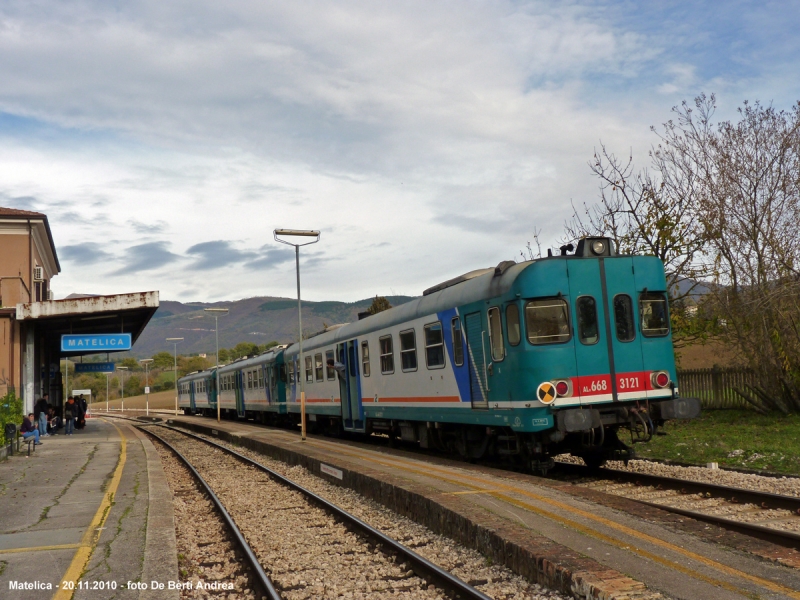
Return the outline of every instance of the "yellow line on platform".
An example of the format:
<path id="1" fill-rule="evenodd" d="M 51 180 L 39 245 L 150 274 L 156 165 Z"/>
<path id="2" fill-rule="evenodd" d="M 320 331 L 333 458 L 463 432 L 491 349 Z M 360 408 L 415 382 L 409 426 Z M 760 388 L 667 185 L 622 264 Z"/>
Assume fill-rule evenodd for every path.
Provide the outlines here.
<path id="1" fill-rule="evenodd" d="M 75 543 L 70 544 L 55 545 L 32 547 L 27 547 L 8 549 L 0 549 L 0 555 L 5 554 L 30 552 L 49 551 L 78 548 L 81 544 Z"/>
<path id="2" fill-rule="evenodd" d="M 111 480 L 100 504 L 91 522 L 82 537 L 77 550 L 62 580 L 72 582 L 76 585 L 71 589 L 60 587 L 54 595 L 52 600 L 70 600 L 77 586 L 77 582 L 84 570 L 98 542 L 102 528 L 109 514 L 121 477 L 126 460 L 126 448 L 127 442 L 121 430 L 113 422 L 102 420 L 111 424 L 117 431 L 120 437 L 121 445 L 119 459 Z"/>
<path id="3" fill-rule="evenodd" d="M 430 477 L 435 475 L 442 481 L 463 486 L 476 488 L 473 493 L 489 493 L 501 500 L 541 515 L 622 549 L 628 550 L 692 577 L 733 591 L 742 592 L 740 588 L 708 576 L 670 560 L 607 535 L 597 530 L 528 503 L 508 496 L 508 493 L 518 494 L 596 522 L 630 536 L 677 553 L 727 575 L 740 578 L 775 592 L 783 594 L 793 599 L 800 600 L 800 592 L 763 578 L 752 575 L 705 557 L 676 545 L 559 501 L 536 494 L 515 486 L 494 482 L 479 477 L 458 473 L 459 479 L 452 479 L 443 475 L 453 475 L 453 473 L 434 465 L 425 465 L 425 470 L 417 468 L 415 464 L 401 458 L 385 460 L 375 459 L 362 453 L 342 451 L 340 446 L 336 445 L 339 453 L 389 467 L 400 468 L 408 472 Z M 324 442 L 311 441 L 309 444 L 324 449 Z M 490 484 L 500 490 L 489 490 L 479 486 Z M 475 483 L 464 483 L 469 480 Z"/>
<path id="4" fill-rule="evenodd" d="M 443 495 L 464 495 L 485 494 L 494 494 L 501 491 L 499 490 L 487 490 L 481 489 L 479 490 L 474 490 L 451 492 L 442 492 Z"/>

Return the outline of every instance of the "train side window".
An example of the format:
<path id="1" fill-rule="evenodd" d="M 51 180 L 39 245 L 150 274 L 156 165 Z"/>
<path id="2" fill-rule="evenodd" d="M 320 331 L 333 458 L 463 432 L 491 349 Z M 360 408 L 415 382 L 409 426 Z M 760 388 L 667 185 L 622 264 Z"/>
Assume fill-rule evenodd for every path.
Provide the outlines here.
<path id="1" fill-rule="evenodd" d="M 493 361 L 502 361 L 505 357 L 505 350 L 503 340 L 502 326 L 500 310 L 496 307 L 491 307 L 488 312 L 489 328 L 489 334 L 492 357 Z"/>
<path id="2" fill-rule="evenodd" d="M 521 337 L 519 308 L 517 304 L 509 304 L 506 308 L 506 321 L 508 341 L 511 346 L 516 346 L 520 343 Z"/>
<path id="3" fill-rule="evenodd" d="M 252 382 L 252 371 L 248 371 L 247 374 L 247 389 L 252 389 L 253 387 Z"/>
<path id="4" fill-rule="evenodd" d="M 260 367 L 258 370 L 259 378 L 259 388 L 264 389 L 265 387 L 264 369 Z"/>
<path id="5" fill-rule="evenodd" d="M 295 382 L 294 360 L 293 359 L 288 362 L 288 383 L 291 383 L 290 384 Z"/>
<path id="6" fill-rule="evenodd" d="M 362 372 L 365 378 L 370 376 L 370 366 L 369 347 L 367 341 L 363 341 L 361 344 L 362 354 Z"/>
<path id="7" fill-rule="evenodd" d="M 585 345 L 593 345 L 599 341 L 599 335 L 596 304 L 595 299 L 590 296 L 582 296 L 577 299 L 576 306 L 578 333 L 580 342 Z"/>
<path id="8" fill-rule="evenodd" d="M 399 334 L 400 339 L 401 361 L 403 372 L 413 371 L 417 371 L 417 361 L 415 335 L 415 331 L 413 329 L 404 331 Z"/>
<path id="9" fill-rule="evenodd" d="M 321 352 L 314 355 L 315 373 L 315 379 L 319 382 L 323 381 L 324 375 L 324 370 L 322 356 Z"/>
<path id="10" fill-rule="evenodd" d="M 529 342 L 534 345 L 540 345 L 567 342 L 571 338 L 567 302 L 561 298 L 550 298 L 527 301 L 525 308 L 526 332 Z"/>
<path id="11" fill-rule="evenodd" d="M 332 380 L 335 379 L 335 369 L 331 362 L 334 361 L 334 350 L 329 350 L 325 352 L 326 364 L 326 375 L 328 380 Z"/>
<path id="12" fill-rule="evenodd" d="M 279 366 L 279 378 L 281 382 L 286 383 L 287 381 L 287 368 L 286 364 L 284 364 Z"/>
<path id="13" fill-rule="evenodd" d="M 641 329 L 643 335 L 647 337 L 662 337 L 668 335 L 670 328 L 667 305 L 667 299 L 664 293 L 656 292 L 646 292 L 639 295 L 639 302 Z"/>
<path id="14" fill-rule="evenodd" d="M 614 310 L 616 330 L 616 334 L 619 341 L 624 342 L 629 342 L 635 339 L 635 323 L 633 313 L 632 301 L 629 295 L 621 294 L 614 297 Z"/>
<path id="15" fill-rule="evenodd" d="M 424 326 L 424 330 L 426 351 L 426 364 L 429 369 L 439 369 L 445 366 L 444 346 L 442 325 L 441 322 L 436 322 Z"/>
<path id="16" fill-rule="evenodd" d="M 309 383 L 313 383 L 313 378 L 312 357 L 307 355 L 305 358 L 305 381 Z"/>
<path id="17" fill-rule="evenodd" d="M 394 372 L 393 350 L 392 337 L 390 335 L 379 338 L 380 348 L 380 356 L 381 374 L 390 374 Z"/>
<path id="18" fill-rule="evenodd" d="M 451 322 L 451 329 L 453 344 L 453 359 L 456 366 L 462 366 L 464 361 L 463 342 L 460 319 L 458 317 L 454 317 Z"/>

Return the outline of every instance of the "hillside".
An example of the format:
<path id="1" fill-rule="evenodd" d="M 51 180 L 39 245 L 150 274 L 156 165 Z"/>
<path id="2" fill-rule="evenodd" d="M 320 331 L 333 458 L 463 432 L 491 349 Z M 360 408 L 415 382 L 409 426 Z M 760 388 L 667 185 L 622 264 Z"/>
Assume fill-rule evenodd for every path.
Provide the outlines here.
<path id="1" fill-rule="evenodd" d="M 178 345 L 179 354 L 204 353 L 215 353 L 214 319 L 204 312 L 205 308 L 229 308 L 229 314 L 219 318 L 219 342 L 221 348 L 230 348 L 241 342 L 264 344 L 274 340 L 283 343 L 297 340 L 297 300 L 272 297 L 255 297 L 232 302 L 207 303 L 162 301 L 158 310 L 136 343 L 132 354 L 138 358 L 151 356 L 159 351 L 172 350 L 173 346 L 164 341 L 169 337 L 182 337 L 186 340 Z M 351 303 L 331 301 L 303 302 L 303 324 L 305 332 L 318 332 L 328 325 L 355 321 L 359 312 L 365 311 L 372 302 L 370 298 Z M 395 307 L 415 298 L 407 296 L 387 296 L 388 301 Z"/>

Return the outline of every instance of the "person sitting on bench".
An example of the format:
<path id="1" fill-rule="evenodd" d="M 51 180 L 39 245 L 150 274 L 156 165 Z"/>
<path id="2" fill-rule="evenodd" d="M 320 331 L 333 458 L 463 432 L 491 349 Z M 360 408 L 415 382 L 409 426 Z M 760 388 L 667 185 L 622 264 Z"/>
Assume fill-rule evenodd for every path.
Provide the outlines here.
<path id="1" fill-rule="evenodd" d="M 34 437 L 34 441 L 35 445 L 42 445 L 42 442 L 39 441 L 39 433 L 38 429 L 34 424 L 34 414 L 30 412 L 29 416 L 24 418 L 20 431 L 24 440 L 26 440 L 32 436 Z"/>

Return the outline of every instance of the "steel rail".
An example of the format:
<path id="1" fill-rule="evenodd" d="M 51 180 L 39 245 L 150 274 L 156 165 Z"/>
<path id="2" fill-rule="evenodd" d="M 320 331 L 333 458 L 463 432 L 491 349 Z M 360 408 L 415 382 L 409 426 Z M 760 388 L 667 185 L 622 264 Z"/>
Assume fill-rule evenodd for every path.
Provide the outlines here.
<path id="1" fill-rule="evenodd" d="M 398 554 L 410 563 L 415 573 L 424 579 L 434 582 L 447 592 L 454 594 L 453 598 L 462 598 L 466 600 L 490 600 L 492 599 L 452 574 L 424 558 L 412 550 L 327 500 L 258 462 L 214 441 L 165 424 L 157 423 L 156 425 L 198 440 L 219 449 L 264 472 L 273 479 L 300 493 L 332 513 L 370 538 Z"/>
<path id="2" fill-rule="evenodd" d="M 241 532 L 219 499 L 208 484 L 190 462 L 176 448 L 152 431 L 136 426 L 141 430 L 157 439 L 174 453 L 184 464 L 203 487 L 216 506 L 222 517 L 228 526 L 236 541 L 244 553 L 253 570 L 258 581 L 271 600 L 282 600 L 281 596 L 277 591 Z"/>
<path id="3" fill-rule="evenodd" d="M 591 473 L 591 477 L 650 486 L 660 489 L 667 489 L 687 494 L 701 494 L 707 499 L 718 498 L 734 504 L 753 504 L 763 509 L 782 509 L 791 511 L 795 516 L 800 516 L 800 498 L 767 492 L 763 492 L 712 483 L 707 483 L 664 476 L 624 471 L 605 467 Z M 786 547 L 800 549 L 800 534 L 794 532 L 736 520 L 729 518 L 675 507 L 647 500 L 632 498 L 611 492 L 604 492 L 613 495 L 623 497 L 629 500 L 702 521 L 708 522 Z M 570 471 L 585 474 L 588 469 L 584 466 L 567 463 L 560 463 L 559 471 Z"/>

